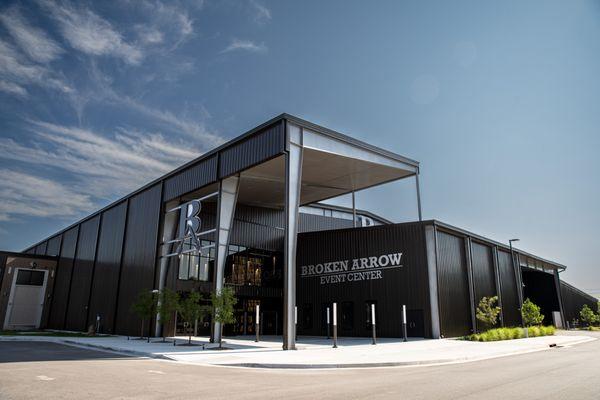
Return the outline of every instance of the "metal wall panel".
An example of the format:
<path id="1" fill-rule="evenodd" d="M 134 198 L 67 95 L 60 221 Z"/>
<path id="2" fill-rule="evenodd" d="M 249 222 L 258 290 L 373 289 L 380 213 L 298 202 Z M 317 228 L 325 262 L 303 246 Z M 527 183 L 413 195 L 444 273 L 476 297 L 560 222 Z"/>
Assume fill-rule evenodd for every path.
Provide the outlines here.
<path id="1" fill-rule="evenodd" d="M 122 257 L 115 332 L 119 334 L 134 334 L 140 331 L 139 325 L 140 321 L 136 315 L 131 312 L 131 306 L 142 290 L 153 290 L 156 259 L 157 244 L 161 207 L 161 184 L 154 186 L 131 198 L 129 202 L 125 240 L 125 245 Z"/>
<path id="2" fill-rule="evenodd" d="M 62 235 L 58 235 L 48 240 L 48 244 L 46 250 L 46 255 L 51 256 L 58 256 L 60 253 L 60 248 L 62 239 Z"/>
<path id="3" fill-rule="evenodd" d="M 90 301 L 88 317 L 89 321 L 95 321 L 98 314 L 100 317 L 100 333 L 113 333 L 117 295 L 121 258 L 125 228 L 125 222 L 127 210 L 127 202 L 123 202 L 118 205 L 102 213 L 102 223 L 99 238 Z"/>
<path id="4" fill-rule="evenodd" d="M 564 314 L 565 319 L 570 325 L 572 328 L 574 320 L 579 320 L 580 318 L 579 313 L 584 305 L 588 305 L 592 310 L 597 311 L 597 304 L 600 300 L 583 292 L 571 285 L 561 280 L 560 283 L 560 287 L 564 310 Z"/>
<path id="5" fill-rule="evenodd" d="M 46 241 L 44 241 L 36 246 L 35 249 L 35 254 L 38 255 L 45 255 L 48 242 Z"/>
<path id="6" fill-rule="evenodd" d="M 465 255 L 464 239 L 438 230 L 437 238 L 438 262 L 437 266 L 440 319 L 440 329 L 442 337 L 455 337 L 471 333 L 472 327 L 469 285 L 468 280 L 468 273 Z"/>
<path id="7" fill-rule="evenodd" d="M 97 216 L 84 222 L 80 225 L 80 229 L 75 260 L 74 260 L 65 328 L 69 330 L 80 331 L 86 331 L 87 327 L 88 303 L 92 280 L 96 247 L 100 222 L 100 215 Z"/>
<path id="8" fill-rule="evenodd" d="M 168 201 L 184 194 L 195 190 L 218 180 L 217 171 L 218 159 L 218 155 L 216 154 L 211 157 L 202 161 L 195 165 L 185 169 L 173 176 L 167 179 L 164 184 L 163 201 Z"/>
<path id="9" fill-rule="evenodd" d="M 283 210 L 264 208 L 238 204 L 236 208 L 230 243 L 237 245 L 269 251 L 282 251 L 284 236 L 284 214 Z M 348 220 L 317 215 L 300 213 L 299 220 L 299 232 L 307 232 L 347 228 L 352 227 L 352 221 Z M 207 203 L 202 206 L 200 217 L 202 222 L 203 229 L 208 229 L 215 226 L 215 203 Z M 204 240 L 213 240 L 213 235 L 205 235 Z"/>
<path id="10" fill-rule="evenodd" d="M 0 252 L 0 288 L 2 287 L 2 283 L 4 275 L 5 267 L 7 258 L 6 254 L 4 254 Z"/>
<path id="11" fill-rule="evenodd" d="M 64 329 L 70 286 L 77 241 L 79 225 L 78 225 L 63 233 L 60 256 L 58 261 L 57 270 L 53 293 L 50 313 L 48 327 L 52 329 Z"/>
<path id="12" fill-rule="evenodd" d="M 299 223 L 299 232 L 305 232 L 318 231 L 338 229 L 351 228 L 354 226 L 352 220 L 337 218 L 328 217 L 317 215 L 309 214 L 305 214 L 301 213 Z"/>
<path id="13" fill-rule="evenodd" d="M 285 146 L 285 135 L 284 122 L 280 121 L 266 128 L 262 131 L 247 138 L 223 150 L 219 154 L 219 177 L 223 178 L 271 158 L 284 152 Z"/>
<path id="14" fill-rule="evenodd" d="M 297 266 L 297 302 L 299 309 L 299 319 L 306 319 L 306 312 L 312 314 L 312 327 L 298 326 L 299 335 L 324 335 L 326 331 L 326 323 L 322 308 L 334 302 L 338 303 L 339 336 L 369 336 L 371 331 L 367 323 L 367 302 L 376 301 L 377 327 L 378 335 L 384 337 L 402 337 L 402 304 L 407 305 L 411 330 L 408 334 L 431 336 L 430 310 L 428 290 L 428 276 L 423 225 L 416 223 L 391 225 L 304 233 L 298 235 Z M 356 258 L 376 256 L 402 252 L 402 267 L 384 270 L 380 279 L 321 284 L 320 277 L 304 277 L 300 275 L 302 266 L 341 260 L 351 260 Z M 342 307 L 352 313 L 353 317 L 344 327 Z M 310 311 L 303 311 L 306 306 Z"/>
<path id="15" fill-rule="evenodd" d="M 498 264 L 502 301 L 502 309 L 504 324 L 506 326 L 520 326 L 521 324 L 520 308 L 515 271 L 511 260 L 511 256 L 509 252 L 498 250 Z"/>
<path id="16" fill-rule="evenodd" d="M 483 297 L 491 297 L 497 295 L 494 269 L 492 248 L 489 246 L 472 241 L 472 263 L 475 299 L 475 306 L 477 306 Z M 480 325 L 478 328 L 482 328 Z"/>

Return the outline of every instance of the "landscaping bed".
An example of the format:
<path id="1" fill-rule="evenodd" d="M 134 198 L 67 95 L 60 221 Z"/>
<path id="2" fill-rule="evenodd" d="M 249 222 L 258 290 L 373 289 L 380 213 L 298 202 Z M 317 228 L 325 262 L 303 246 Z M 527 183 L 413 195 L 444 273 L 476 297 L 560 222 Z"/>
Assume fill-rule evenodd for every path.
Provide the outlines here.
<path id="1" fill-rule="evenodd" d="M 461 338 L 463 340 L 486 342 L 517 339 L 528 337 L 550 336 L 555 334 L 555 326 L 534 326 L 527 328 L 516 327 L 512 328 L 501 328 L 491 329 L 485 332 L 468 335 Z"/>

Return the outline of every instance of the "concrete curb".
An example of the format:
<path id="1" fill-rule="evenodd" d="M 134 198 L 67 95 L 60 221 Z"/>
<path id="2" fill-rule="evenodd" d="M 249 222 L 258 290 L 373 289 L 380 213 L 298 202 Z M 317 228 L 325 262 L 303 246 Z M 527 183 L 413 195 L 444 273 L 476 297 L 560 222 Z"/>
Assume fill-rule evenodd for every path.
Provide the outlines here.
<path id="1" fill-rule="evenodd" d="M 543 346 L 536 348 L 481 357 L 465 357 L 451 358 L 435 360 L 421 360 L 398 362 L 366 363 L 330 364 L 278 364 L 256 363 L 215 364 L 205 364 L 208 365 L 214 365 L 231 367 L 269 369 L 328 369 L 373 368 L 400 367 L 404 367 L 415 366 L 413 367 L 425 366 L 446 365 L 481 361 L 498 358 L 532 353 L 549 350 L 556 348 L 567 347 L 597 340 L 596 338 L 586 338 L 586 339 L 555 347 Z"/>
<path id="2" fill-rule="evenodd" d="M 223 363 L 192 363 L 184 361 L 162 354 L 151 353 L 99 345 L 92 343 L 84 343 L 64 338 L 54 338 L 29 336 L 27 337 L 0 337 L 0 341 L 30 341 L 58 343 L 75 347 L 86 348 L 145 358 L 173 361 L 178 363 L 222 367 L 265 369 L 293 369 L 300 370 L 323 369 L 341 369 L 374 368 L 422 366 L 448 365 L 453 364 L 473 362 L 550 350 L 555 348 L 568 347 L 594 341 L 599 339 L 592 337 L 587 337 L 555 347 L 551 347 L 548 345 L 541 346 L 524 350 L 497 354 L 481 357 L 463 357 L 440 359 L 407 361 L 391 362 L 370 363 L 324 364 L 296 364 L 274 363 L 233 363 L 229 364 Z"/>

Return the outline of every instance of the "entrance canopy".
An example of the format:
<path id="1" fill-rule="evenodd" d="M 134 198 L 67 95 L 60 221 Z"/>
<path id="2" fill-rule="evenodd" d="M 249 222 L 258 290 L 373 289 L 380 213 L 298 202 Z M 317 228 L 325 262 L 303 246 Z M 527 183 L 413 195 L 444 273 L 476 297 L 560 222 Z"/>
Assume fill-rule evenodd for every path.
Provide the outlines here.
<path id="1" fill-rule="evenodd" d="M 418 175 L 418 162 L 356 140 L 349 137 L 291 116 L 286 116 L 287 124 L 287 134 L 290 140 L 300 140 L 302 149 L 301 163 L 300 180 L 299 206 L 303 206 L 382 184 Z M 239 192 L 237 202 L 244 204 L 276 208 L 284 208 L 286 196 L 286 161 L 285 154 L 281 154 L 240 172 Z M 199 197 L 216 189 L 214 185 L 189 194 L 186 198 Z"/>

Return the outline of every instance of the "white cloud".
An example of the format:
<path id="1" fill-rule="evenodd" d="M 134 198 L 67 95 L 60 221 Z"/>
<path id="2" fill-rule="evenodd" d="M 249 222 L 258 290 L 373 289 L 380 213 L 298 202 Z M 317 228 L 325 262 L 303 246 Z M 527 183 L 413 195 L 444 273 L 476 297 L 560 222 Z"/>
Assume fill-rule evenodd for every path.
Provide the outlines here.
<path id="1" fill-rule="evenodd" d="M 58 90 L 68 94 L 74 90 L 53 72 L 47 68 L 41 65 L 28 62 L 12 45 L 0 39 L 0 78 L 13 84 L 4 87 L 12 87 L 14 93 L 16 86 L 21 87 L 28 84 L 34 84 L 39 86 Z M 19 95 L 23 95 L 23 91 L 19 91 Z"/>
<path id="2" fill-rule="evenodd" d="M 15 41 L 26 54 L 34 61 L 40 63 L 47 63 L 53 61 L 63 53 L 63 49 L 53 40 L 48 37 L 47 33 L 30 25 L 21 14 L 17 7 L 13 7 L 0 14 L 0 20 L 5 26 L 8 31 Z"/>
<path id="3" fill-rule="evenodd" d="M 264 5 L 260 3 L 256 0 L 250 0 L 250 4 L 251 4 L 255 12 L 254 21 L 260 24 L 266 23 L 272 19 L 271 11 Z"/>
<path id="4" fill-rule="evenodd" d="M 66 3 L 60 4 L 45 0 L 42 4 L 59 24 L 62 34 L 72 47 L 84 53 L 95 56 L 111 56 L 119 58 L 129 64 L 135 65 L 140 63 L 144 56 L 142 49 L 125 41 L 121 33 L 112 26 L 112 24 L 87 8 L 72 6 Z"/>
<path id="5" fill-rule="evenodd" d="M 156 28 L 143 25 L 137 25 L 136 30 L 140 41 L 146 45 L 156 45 L 164 43 L 164 35 L 161 31 Z"/>
<path id="6" fill-rule="evenodd" d="M 52 167 L 68 173 L 77 182 L 71 188 L 79 193 L 107 200 L 111 200 L 139 187 L 157 178 L 179 166 L 201 155 L 201 151 L 189 143 L 181 140 L 167 140 L 163 135 L 156 133 L 148 133 L 120 127 L 112 136 L 105 136 L 91 130 L 54 124 L 40 121 L 30 121 L 34 138 L 28 142 L 21 142 L 8 138 L 0 138 L 0 159 L 11 160 L 38 166 Z"/>
<path id="7" fill-rule="evenodd" d="M 27 96 L 27 93 L 26 89 L 19 85 L 15 83 L 7 81 L 1 80 L 0 81 L 0 91 L 2 91 L 6 93 L 18 96 L 23 97 Z"/>
<path id="8" fill-rule="evenodd" d="M 245 40 L 233 39 L 227 47 L 220 52 L 225 53 L 235 51 L 246 51 L 256 53 L 265 53 L 269 50 L 264 43 L 258 44 L 254 42 L 249 40 Z"/>
<path id="9" fill-rule="evenodd" d="M 0 201 L 0 221 L 6 221 L 21 216 L 48 217 L 70 217 L 77 216 L 84 212 L 92 211 L 95 206 L 91 200 L 90 196 L 72 190 L 69 186 L 61 184 L 52 180 L 32 175 L 27 173 L 9 169 L 0 169 Z"/>
<path id="10" fill-rule="evenodd" d="M 163 2 L 156 0 L 124 0 L 125 3 L 139 15 L 143 15 L 145 21 L 135 26 L 140 43 L 146 46 L 152 46 L 151 50 L 156 51 L 159 44 L 161 45 L 160 50 L 164 52 L 168 52 L 175 49 L 189 38 L 193 36 L 194 30 L 194 23 L 185 7 L 175 1 Z M 189 5 L 190 1 L 183 4 Z"/>
<path id="11" fill-rule="evenodd" d="M 155 122 L 165 131 L 172 133 L 177 136 L 185 135 L 193 139 L 194 143 L 200 144 L 204 150 L 211 149 L 223 143 L 223 138 L 209 131 L 198 117 L 198 114 L 206 115 L 206 112 L 199 113 L 195 112 L 192 117 L 176 114 L 166 109 L 150 106 L 144 103 L 140 100 L 120 93 L 113 89 L 111 78 L 92 65 L 90 72 L 90 80 L 93 84 L 93 88 L 88 94 L 82 94 L 77 98 L 78 104 L 84 104 L 88 102 L 102 102 L 103 104 L 112 103 L 119 106 L 125 107 L 147 117 L 149 121 Z"/>

